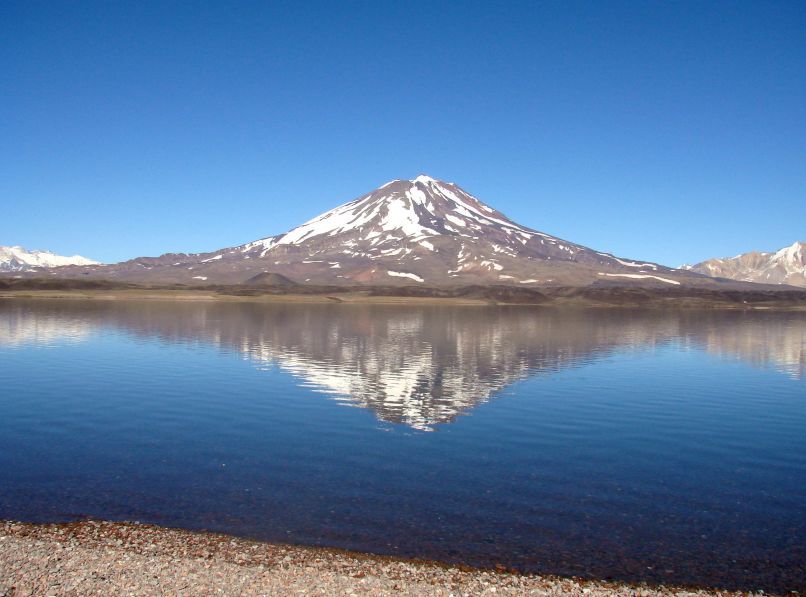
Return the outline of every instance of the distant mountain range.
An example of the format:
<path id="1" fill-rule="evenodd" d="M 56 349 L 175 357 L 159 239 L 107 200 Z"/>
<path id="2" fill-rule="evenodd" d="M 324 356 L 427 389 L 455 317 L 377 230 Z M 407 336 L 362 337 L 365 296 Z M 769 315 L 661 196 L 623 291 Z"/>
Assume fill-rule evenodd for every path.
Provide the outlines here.
<path id="1" fill-rule="evenodd" d="M 115 264 L 101 265 L 81 257 L 61 257 L 48 253 L 24 253 L 40 257 L 13 257 L 1 271 L 12 271 L 26 277 L 46 275 L 59 278 L 100 279 L 121 282 L 202 286 L 211 284 L 381 286 L 439 286 L 505 285 L 528 289 L 550 286 L 624 285 L 669 288 L 684 286 L 717 287 L 736 285 L 710 276 L 772 284 L 804 282 L 802 243 L 773 254 L 758 254 L 746 260 L 754 266 L 769 262 L 759 275 L 733 274 L 733 270 L 717 268 L 716 260 L 676 269 L 645 261 L 617 257 L 520 225 L 452 183 L 421 175 L 412 180 L 393 180 L 367 194 L 324 213 L 287 232 L 237 246 L 199 254 L 172 253 L 156 257 L 141 257 Z M 40 268 L 61 266 L 47 271 Z"/>
<path id="2" fill-rule="evenodd" d="M 74 265 L 83 266 L 98 265 L 98 262 L 86 258 L 79 255 L 69 256 L 61 256 L 48 251 L 31 251 L 19 246 L 0 246 L 0 272 L 11 272 L 36 271 L 41 269 Z"/>
<path id="3" fill-rule="evenodd" d="M 802 242 L 795 243 L 776 252 L 749 252 L 729 258 L 714 258 L 692 265 L 684 265 L 683 269 L 700 273 L 711 276 L 743 281 L 770 284 L 785 284 L 795 286 L 806 287 L 806 243 Z"/>
<path id="4" fill-rule="evenodd" d="M 287 283 L 331 285 L 443 285 L 500 284 L 526 288 L 544 285 L 637 284 L 667 287 L 683 284 L 709 284 L 704 276 L 654 263 L 617 257 L 520 225 L 453 184 L 422 175 L 412 180 L 394 180 L 367 194 L 320 215 L 286 233 L 203 254 L 168 254 L 157 257 L 143 257 L 112 265 L 76 266 L 52 270 L 50 275 L 62 277 L 87 277 L 141 283 L 198 285 L 260 283 L 275 279 Z"/>

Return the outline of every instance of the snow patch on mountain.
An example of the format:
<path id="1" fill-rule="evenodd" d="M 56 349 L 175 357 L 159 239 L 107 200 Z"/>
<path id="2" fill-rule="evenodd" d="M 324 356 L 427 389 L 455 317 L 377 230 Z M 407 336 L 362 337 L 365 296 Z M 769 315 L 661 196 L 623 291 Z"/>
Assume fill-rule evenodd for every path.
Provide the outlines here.
<path id="1" fill-rule="evenodd" d="M 630 274 L 608 273 L 599 272 L 598 275 L 602 276 L 611 277 L 620 277 L 636 279 L 655 279 L 667 283 L 676 285 L 680 285 L 680 282 L 678 281 L 654 275 L 644 274 Z"/>
<path id="2" fill-rule="evenodd" d="M 405 272 L 387 271 L 387 275 L 394 277 L 400 277 L 412 279 L 418 282 L 424 282 L 424 279 L 417 275 L 412 273 Z"/>

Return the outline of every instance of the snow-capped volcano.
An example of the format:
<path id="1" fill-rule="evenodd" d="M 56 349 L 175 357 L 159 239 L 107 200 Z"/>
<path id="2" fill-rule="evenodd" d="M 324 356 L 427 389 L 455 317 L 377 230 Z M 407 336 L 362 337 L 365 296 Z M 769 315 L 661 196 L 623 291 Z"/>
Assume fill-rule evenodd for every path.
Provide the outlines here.
<path id="1" fill-rule="evenodd" d="M 694 265 L 682 266 L 687 270 L 698 272 L 710 276 L 728 278 L 736 280 L 772 284 L 786 284 L 796 286 L 806 286 L 806 243 L 798 241 L 775 252 L 752 252 L 741 254 L 731 258 L 715 259 L 710 259 Z"/>
<path id="2" fill-rule="evenodd" d="M 412 180 L 396 180 L 388 183 L 371 193 L 324 213 L 284 234 L 252 242 L 240 248 L 243 253 L 258 250 L 261 257 L 274 248 L 286 246 L 307 247 L 313 255 L 336 244 L 343 245 L 342 253 L 357 257 L 405 256 L 416 252 L 441 253 L 467 262 L 471 256 L 460 258 L 461 250 L 483 241 L 489 244 L 493 252 L 513 256 L 523 252 L 536 252 L 564 260 L 587 249 L 519 225 L 453 184 L 439 181 L 424 174 Z M 446 242 L 459 250 L 447 251 Z M 496 270 L 493 260 L 485 268 Z M 471 266 L 457 263 L 460 270 Z M 596 254 L 605 259 L 611 258 L 604 254 Z"/>
<path id="3" fill-rule="evenodd" d="M 430 251 L 434 250 L 427 239 L 442 236 L 464 237 L 476 240 L 487 227 L 503 233 L 501 240 L 506 244 L 517 237 L 521 245 L 536 233 L 516 224 L 451 183 L 444 183 L 422 174 L 412 181 L 391 181 L 374 192 L 324 213 L 285 234 L 256 241 L 242 247 L 246 251 L 258 246 L 265 252 L 277 246 L 308 243 L 320 237 L 347 234 L 355 237 L 353 247 L 359 242 L 366 242 L 366 250 L 373 254 L 382 254 L 380 247 L 391 242 L 404 240 L 419 244 Z"/>
<path id="4" fill-rule="evenodd" d="M 655 264 L 617 258 L 518 224 L 454 184 L 439 181 L 424 174 L 412 180 L 393 180 L 372 192 L 320 215 L 286 233 L 258 240 L 217 254 L 212 258 L 226 260 L 237 256 L 257 260 L 272 260 L 271 265 L 289 268 L 284 274 L 299 279 L 334 282 L 393 283 L 398 279 L 404 282 L 450 283 L 504 283 L 523 284 L 552 283 L 556 277 L 563 278 L 561 264 L 572 263 L 603 270 L 601 276 L 625 271 L 633 276 L 664 281 L 657 273 L 671 270 Z"/>
<path id="5" fill-rule="evenodd" d="M 144 257 L 109 266 L 60 269 L 49 274 L 57 277 L 82 276 L 151 283 L 218 284 L 240 284 L 273 276 L 299 283 L 326 285 L 401 285 L 422 284 L 432 286 L 502 284 L 529 288 L 543 285 L 644 284 L 667 287 L 680 285 L 682 281 L 695 283 L 709 280 L 703 276 L 651 263 L 620 258 L 520 225 L 457 186 L 422 174 L 411 180 L 394 180 L 365 195 L 326 212 L 289 231 L 237 246 L 202 254 L 168 254 L 154 258 Z"/>
<path id="6" fill-rule="evenodd" d="M 12 272 L 23 271 L 30 271 L 40 268 L 48 268 L 75 265 L 85 266 L 99 264 L 97 262 L 78 255 L 70 256 L 61 256 L 48 251 L 29 251 L 20 246 L 0 246 L 0 271 Z"/>

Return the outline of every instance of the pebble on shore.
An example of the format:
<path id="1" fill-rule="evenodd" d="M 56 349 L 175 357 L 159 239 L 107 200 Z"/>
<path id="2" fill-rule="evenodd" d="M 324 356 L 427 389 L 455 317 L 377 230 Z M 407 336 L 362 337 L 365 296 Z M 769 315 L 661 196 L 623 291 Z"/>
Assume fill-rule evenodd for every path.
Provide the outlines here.
<path id="1" fill-rule="evenodd" d="M 680 588 L 634 586 L 605 582 L 472 569 L 426 562 L 419 562 L 326 549 L 264 543 L 217 534 L 186 531 L 133 523 L 88 521 L 73 523 L 40 525 L 0 521 L 0 597 L 24 595 L 106 595 L 113 594 L 164 595 L 236 594 L 243 595 L 395 595 L 399 594 L 452 596 L 479 595 L 577 595 L 591 597 L 602 595 L 735 595 L 725 591 L 688 590 Z"/>

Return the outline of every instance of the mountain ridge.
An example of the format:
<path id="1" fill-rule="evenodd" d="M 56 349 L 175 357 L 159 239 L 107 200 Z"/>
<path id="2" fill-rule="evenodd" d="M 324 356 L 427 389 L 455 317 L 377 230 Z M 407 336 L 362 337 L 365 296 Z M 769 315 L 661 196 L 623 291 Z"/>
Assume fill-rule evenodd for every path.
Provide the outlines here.
<path id="1" fill-rule="evenodd" d="M 793 286 L 806 287 L 806 242 L 796 240 L 796 242 L 775 252 L 765 252 L 753 251 L 726 258 L 714 258 L 692 265 L 682 265 L 683 269 L 710 276 L 731 279 L 739 281 L 772 284 L 784 284 Z"/>
<path id="2" fill-rule="evenodd" d="M 85 266 L 90 265 L 99 265 L 99 262 L 78 255 L 66 256 L 58 255 L 50 251 L 34 250 L 28 250 L 21 246 L 15 245 L 13 246 L 0 246 L 0 272 L 10 272 L 37 271 L 44 268 L 61 267 L 73 265 Z"/>
<path id="3" fill-rule="evenodd" d="M 218 284 L 242 284 L 254 279 L 287 279 L 298 284 L 355 286 L 404 285 L 457 286 L 468 285 L 509 285 L 521 287 L 608 285 L 644 285 L 660 287 L 717 285 L 721 282 L 698 273 L 612 255 L 521 225 L 453 183 L 444 182 L 424 174 L 410 180 L 397 179 L 323 213 L 283 233 L 259 239 L 240 245 L 197 254 L 171 253 L 156 257 L 140 257 L 112 265 L 76 266 L 48 270 L 49 277 L 84 277 L 134 283 L 201 285 Z"/>

